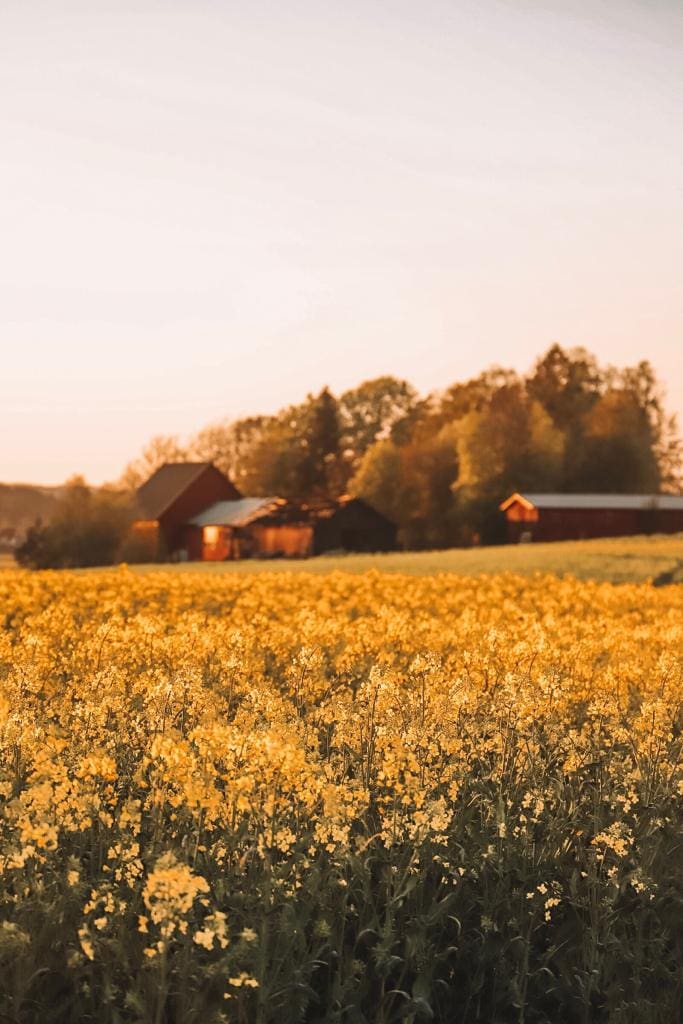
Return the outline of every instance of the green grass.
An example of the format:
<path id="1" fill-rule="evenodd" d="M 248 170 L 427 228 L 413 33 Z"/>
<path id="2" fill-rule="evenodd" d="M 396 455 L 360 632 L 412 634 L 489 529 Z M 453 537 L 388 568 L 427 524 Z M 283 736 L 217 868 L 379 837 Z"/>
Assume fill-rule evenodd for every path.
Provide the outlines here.
<path id="1" fill-rule="evenodd" d="M 441 573 L 464 575 L 490 574 L 507 571 L 524 574 L 549 573 L 616 583 L 653 581 L 657 584 L 683 583 L 683 534 L 677 534 L 503 546 L 368 555 L 360 554 L 339 554 L 306 559 L 247 560 L 238 562 L 155 564 L 130 566 L 136 572 L 168 571 L 174 573 L 201 573 L 214 575 L 226 573 L 249 574 L 268 572 L 296 572 L 323 573 L 335 571 L 360 573 L 372 570 L 413 575 L 430 575 Z M 16 567 L 12 555 L 0 554 L 0 569 Z"/>
<path id="2" fill-rule="evenodd" d="M 160 566 L 156 565 L 133 566 L 134 571 L 144 573 L 161 569 L 176 573 L 194 573 L 221 574 L 226 573 L 297 572 L 324 573 L 334 571 L 361 573 L 371 569 L 415 575 L 428 575 L 447 572 L 462 575 L 489 574 L 506 571 L 527 574 L 542 572 L 613 582 L 639 582 L 652 580 L 658 583 L 683 582 L 683 534 L 674 535 L 607 539 L 419 552 L 399 552 L 376 555 L 344 554 L 297 560 L 254 560 L 212 563 L 194 562 Z"/>

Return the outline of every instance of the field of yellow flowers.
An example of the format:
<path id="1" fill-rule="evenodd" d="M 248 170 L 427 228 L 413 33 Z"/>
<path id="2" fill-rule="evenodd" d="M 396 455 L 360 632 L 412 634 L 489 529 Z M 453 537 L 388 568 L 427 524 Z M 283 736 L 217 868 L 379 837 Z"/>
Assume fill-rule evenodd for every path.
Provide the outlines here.
<path id="1" fill-rule="evenodd" d="M 683 695 L 683 588 L 601 584 L 550 577 L 261 574 L 252 576 L 152 573 L 141 577 L 123 568 L 90 574 L 2 572 L 0 580 L 0 1021 L 180 1024 L 307 1022 L 479 1022 L 669 1024 L 683 1017 L 683 952 L 681 702 Z"/>

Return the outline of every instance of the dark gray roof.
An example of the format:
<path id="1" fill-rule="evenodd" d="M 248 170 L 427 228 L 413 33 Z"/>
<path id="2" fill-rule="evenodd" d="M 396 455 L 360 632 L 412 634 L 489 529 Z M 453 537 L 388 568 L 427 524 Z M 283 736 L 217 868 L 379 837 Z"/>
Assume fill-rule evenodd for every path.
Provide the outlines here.
<path id="1" fill-rule="evenodd" d="M 650 509 L 671 510 L 683 510 L 683 495 L 637 494 L 605 494 L 595 493 L 571 494 L 533 493 L 523 492 L 508 499 L 503 505 L 512 504 L 512 498 L 522 499 L 538 509 L 549 508 L 567 509 L 644 510 Z"/>
<path id="2" fill-rule="evenodd" d="M 265 513 L 278 504 L 278 499 L 271 497 L 262 498 L 258 497 L 246 497 L 236 500 L 218 501 L 190 520 L 190 525 L 201 527 L 208 526 L 244 526 L 255 518 L 261 513 Z"/>
<path id="3" fill-rule="evenodd" d="M 176 463 L 167 463 L 160 467 L 137 491 L 137 504 L 141 516 L 150 520 L 157 520 L 197 478 L 210 467 L 212 463 L 178 462 Z"/>

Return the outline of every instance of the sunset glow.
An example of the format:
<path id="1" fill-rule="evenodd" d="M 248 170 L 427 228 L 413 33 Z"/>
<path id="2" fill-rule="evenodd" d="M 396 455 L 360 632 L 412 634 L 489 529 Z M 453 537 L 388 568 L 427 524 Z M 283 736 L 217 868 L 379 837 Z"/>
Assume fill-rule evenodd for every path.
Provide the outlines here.
<path id="1" fill-rule="evenodd" d="M 191 433 L 214 419 L 275 410 L 329 384 L 335 392 L 385 372 L 408 379 L 423 393 L 477 373 L 493 362 L 524 370 L 552 343 L 587 346 L 601 361 L 626 365 L 648 357 L 667 386 L 671 410 L 683 411 L 682 336 L 683 195 L 680 188 L 683 9 L 678 2 L 441 2 L 381 4 L 164 2 L 8 0 L 0 12 L 0 206 L 0 364 L 2 376 L 0 479 L 56 483 L 79 470 L 94 483 L 114 478 L 153 433 Z"/>

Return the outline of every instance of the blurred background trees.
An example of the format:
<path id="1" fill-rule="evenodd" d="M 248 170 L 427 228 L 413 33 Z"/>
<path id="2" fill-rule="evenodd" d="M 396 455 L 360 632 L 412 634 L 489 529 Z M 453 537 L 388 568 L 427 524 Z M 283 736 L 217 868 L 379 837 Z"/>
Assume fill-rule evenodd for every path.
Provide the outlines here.
<path id="1" fill-rule="evenodd" d="M 25 540 L 16 550 L 15 557 L 19 564 L 32 568 L 69 568 L 108 565 L 120 560 L 134 511 L 128 494 L 108 488 L 90 489 L 81 476 L 75 476 L 66 483 L 57 502 L 56 509 L 47 523 L 37 522 L 28 529 Z"/>
<path id="2" fill-rule="evenodd" d="M 421 398 L 409 382 L 387 375 L 366 381 L 336 397 L 328 388 L 274 414 L 211 423 L 183 444 L 176 436 L 157 435 L 126 468 L 116 488 L 93 491 L 77 478 L 68 483 L 48 523 L 31 528 L 19 556 L 27 564 L 90 565 L 130 556 L 122 542 L 131 516 L 131 493 L 163 463 L 182 460 L 211 461 L 226 473 L 244 495 L 282 497 L 311 501 L 351 493 L 365 499 L 399 526 L 399 542 L 414 549 L 501 541 L 504 523 L 497 504 L 515 490 L 574 492 L 646 493 L 681 489 L 682 450 L 675 420 L 666 413 L 662 389 L 648 361 L 627 368 L 601 367 L 594 356 L 582 348 L 564 349 L 555 343 L 525 375 L 496 366 L 475 377 Z"/>
<path id="3" fill-rule="evenodd" d="M 187 451 L 181 444 L 178 437 L 174 435 L 156 435 L 146 445 L 138 458 L 129 463 L 126 467 L 119 482 L 120 486 L 126 491 L 133 491 L 152 475 L 154 471 L 167 462 L 184 461 L 187 457 Z"/>
<path id="4" fill-rule="evenodd" d="M 398 524 L 400 541 L 407 547 L 435 547 L 502 540 L 503 523 L 496 506 L 513 490 L 646 493 L 680 488 L 681 448 L 675 420 L 666 414 L 662 390 L 650 365 L 645 361 L 628 368 L 601 367 L 591 353 L 581 348 L 565 349 L 555 343 L 525 375 L 498 366 L 422 398 L 409 382 L 387 375 L 366 381 L 336 397 L 326 388 L 273 416 L 255 416 L 208 425 L 183 448 L 175 437 L 156 437 L 123 475 L 125 486 L 143 480 L 158 465 L 181 457 L 215 462 L 245 494 L 314 500 L 349 492 L 364 498 Z"/>

